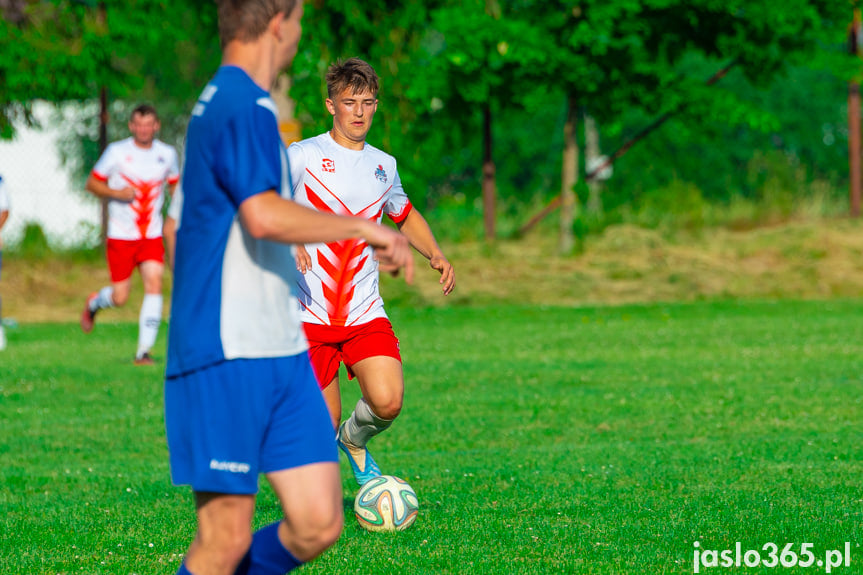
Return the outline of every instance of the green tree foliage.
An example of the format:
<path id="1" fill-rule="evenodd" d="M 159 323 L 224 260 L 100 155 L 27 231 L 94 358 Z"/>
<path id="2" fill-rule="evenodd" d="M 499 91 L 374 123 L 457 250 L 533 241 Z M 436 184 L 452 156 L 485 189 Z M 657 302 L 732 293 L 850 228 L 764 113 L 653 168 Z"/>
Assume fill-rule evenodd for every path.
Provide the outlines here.
<path id="1" fill-rule="evenodd" d="M 751 193 L 756 180 L 746 174 L 755 149 L 774 148 L 812 167 L 812 172 L 841 180 L 844 143 L 844 80 L 860 76 L 861 62 L 842 53 L 852 4 L 841 0 L 557 0 L 310 0 L 306 5 L 304 37 L 292 70 L 292 93 L 306 137 L 329 128 L 323 76 L 330 62 L 356 55 L 370 62 L 382 78 L 379 111 L 369 141 L 399 158 L 399 171 L 412 199 L 420 205 L 475 212 L 478 206 L 483 152 L 483 107 L 491 110 L 501 214 L 528 216 L 527 204 L 545 202 L 557 194 L 560 184 L 562 137 L 568 97 L 598 121 L 606 153 L 664 113 L 675 118 L 619 162 L 605 192 L 616 197 L 605 206 L 621 205 L 652 187 L 664 187 L 675 179 L 694 184 L 705 198 L 722 200 L 734 193 Z M 10 136 L 12 122 L 28 118 L 33 99 L 85 102 L 85 117 L 76 128 L 76 136 L 94 142 L 98 120 L 92 103 L 105 85 L 113 103 L 112 139 L 123 134 L 129 106 L 141 100 L 153 101 L 162 112 L 167 133 L 181 134 L 189 107 L 219 62 L 215 6 L 210 0 L 0 0 L 0 135 Z M 706 78 L 733 62 L 735 70 L 717 85 L 705 86 Z"/>
<path id="2" fill-rule="evenodd" d="M 62 0 L 7 0 L 0 26 L 0 136 L 11 137 L 14 119 L 28 118 L 29 104 L 37 99 L 55 102 L 94 100 L 104 86 L 112 99 L 149 100 L 159 105 L 163 103 L 182 103 L 185 110 L 217 65 L 220 52 L 217 40 L 215 6 L 200 0 L 107 0 L 103 2 Z"/>

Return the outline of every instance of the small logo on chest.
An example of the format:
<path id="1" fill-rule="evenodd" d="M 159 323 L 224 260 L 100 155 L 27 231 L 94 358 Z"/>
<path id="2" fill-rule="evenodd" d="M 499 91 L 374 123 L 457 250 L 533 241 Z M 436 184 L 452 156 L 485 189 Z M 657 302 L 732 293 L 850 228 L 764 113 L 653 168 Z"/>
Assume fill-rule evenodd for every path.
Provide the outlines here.
<path id="1" fill-rule="evenodd" d="M 333 159 L 324 158 L 322 161 L 322 171 L 331 173 L 335 173 L 335 165 Z"/>
<path id="2" fill-rule="evenodd" d="M 382 166 L 383 165 L 379 165 L 375 171 L 375 177 L 382 182 L 386 183 L 388 178 L 386 173 Z"/>

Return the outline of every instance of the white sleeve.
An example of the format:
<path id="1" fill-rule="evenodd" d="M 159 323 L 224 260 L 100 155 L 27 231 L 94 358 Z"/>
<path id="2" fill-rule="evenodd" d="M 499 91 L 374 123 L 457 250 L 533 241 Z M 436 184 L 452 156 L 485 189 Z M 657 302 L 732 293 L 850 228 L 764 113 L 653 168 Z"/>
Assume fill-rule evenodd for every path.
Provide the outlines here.
<path id="1" fill-rule="evenodd" d="M 93 175 L 106 182 L 116 170 L 118 162 L 116 161 L 117 153 L 116 154 L 117 147 L 115 143 L 109 144 L 102 154 L 92 170 Z"/>
<path id="2" fill-rule="evenodd" d="M 295 198 L 300 185 L 302 184 L 307 162 L 304 148 L 300 144 L 295 142 L 288 147 L 288 157 L 290 178 L 291 194 L 291 198 Z"/>
<path id="3" fill-rule="evenodd" d="M 169 206 L 167 214 L 169 217 L 176 221 L 176 228 L 179 229 L 183 203 L 183 195 L 181 183 L 179 181 L 174 191 L 173 197 Z"/>
<path id="4" fill-rule="evenodd" d="M 10 207 L 10 202 L 9 197 L 6 191 L 5 181 L 0 176 L 0 212 L 9 211 Z"/>
<path id="5" fill-rule="evenodd" d="M 178 184 L 180 177 L 180 173 L 178 161 L 178 155 L 175 148 L 171 147 L 172 156 L 171 167 L 168 176 L 167 180 L 169 184 Z"/>
<path id="6" fill-rule="evenodd" d="M 396 167 L 395 162 L 393 162 L 393 184 L 388 193 L 384 206 L 384 210 L 391 220 L 398 223 L 405 219 L 412 208 L 412 205 L 402 186 Z"/>

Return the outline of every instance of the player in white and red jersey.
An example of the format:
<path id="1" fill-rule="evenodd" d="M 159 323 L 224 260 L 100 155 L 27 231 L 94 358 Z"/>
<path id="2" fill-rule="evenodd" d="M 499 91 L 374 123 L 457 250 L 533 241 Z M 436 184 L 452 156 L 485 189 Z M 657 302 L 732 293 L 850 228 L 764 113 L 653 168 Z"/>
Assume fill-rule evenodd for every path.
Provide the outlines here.
<path id="1" fill-rule="evenodd" d="M 297 265 L 304 275 L 299 284 L 302 313 L 311 359 L 334 424 L 338 428 L 337 443 L 347 456 L 357 481 L 361 485 L 381 472 L 365 446 L 369 439 L 388 428 L 402 408 L 404 385 L 399 345 L 386 314 L 378 288 L 379 266 L 370 247 L 360 239 L 340 242 L 311 244 L 297 250 Z M 377 105 L 378 77 L 370 65 L 356 57 L 330 67 L 327 76 L 327 109 L 333 116 L 332 131 L 291 145 L 288 150 L 295 201 L 323 212 L 359 216 L 380 223 L 384 214 L 394 221 L 413 247 L 429 260 L 431 267 L 441 273 L 440 281 L 445 295 L 451 292 L 455 283 L 453 267 L 441 251 L 427 222 L 412 205 L 402 187 L 394 158 L 365 142 Z M 343 361 L 351 377 L 356 376 L 363 395 L 348 419 L 341 423 L 341 400 L 337 370 Z"/>
<path id="2" fill-rule="evenodd" d="M 89 296 L 81 316 L 81 327 L 86 334 L 92 330 L 96 314 L 99 310 L 124 305 L 128 299 L 131 285 L 131 276 L 136 266 L 141 274 L 145 292 L 139 316 L 139 336 L 135 364 L 140 365 L 153 364 L 150 351 L 157 338 L 162 312 L 162 280 L 164 264 L 164 250 L 162 242 L 162 209 L 166 188 L 169 194 L 180 179 L 176 150 L 155 138 L 160 126 L 155 108 L 149 105 L 140 105 L 132 112 L 129 127 L 132 137 L 110 144 L 105 150 L 92 171 L 86 183 L 86 189 L 101 198 L 107 198 L 109 216 L 106 249 L 112 284 Z"/>

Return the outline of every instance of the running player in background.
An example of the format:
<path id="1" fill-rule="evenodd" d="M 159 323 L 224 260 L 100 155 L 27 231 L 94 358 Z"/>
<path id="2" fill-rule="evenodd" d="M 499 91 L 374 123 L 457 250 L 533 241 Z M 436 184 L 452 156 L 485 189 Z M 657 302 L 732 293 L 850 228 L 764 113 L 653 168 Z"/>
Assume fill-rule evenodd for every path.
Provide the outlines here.
<path id="1" fill-rule="evenodd" d="M 287 154 L 279 134 L 276 107 L 268 92 L 281 70 L 293 60 L 301 34 L 302 0 L 218 0 L 218 16 L 223 55 L 222 64 L 193 109 L 187 133 L 182 185 L 183 203 L 177 235 L 165 388 L 165 418 L 173 483 L 191 485 L 195 494 L 198 530 L 178 572 L 182 575 L 281 575 L 320 554 L 339 537 L 344 515 L 338 459 L 327 410 L 310 364 L 296 297 L 297 272 L 291 243 L 345 240 L 356 236 L 375 248 L 380 260 L 404 269 L 407 281 L 413 276 L 412 258 L 406 237 L 367 219 L 319 213 L 291 201 Z M 264 473 L 280 502 L 284 519 L 251 533 L 259 473 Z"/>
<path id="2" fill-rule="evenodd" d="M 98 197 L 107 198 L 109 215 L 106 250 L 112 284 L 92 294 L 87 298 L 80 322 L 82 330 L 88 334 L 93 328 L 97 311 L 126 304 L 129 296 L 133 271 L 137 266 L 142 278 L 145 292 L 139 316 L 139 333 L 137 350 L 134 361 L 137 366 L 154 364 L 150 351 L 156 340 L 162 316 L 162 282 L 164 263 L 164 249 L 162 241 L 162 210 L 166 185 L 170 194 L 180 178 L 175 148 L 156 139 L 160 125 L 156 110 L 150 105 L 140 105 L 133 110 L 128 126 L 132 136 L 108 146 L 93 169 L 86 183 L 86 189 Z"/>
<path id="3" fill-rule="evenodd" d="M 5 184 L 1 175 L 0 178 L 0 232 L 9 218 L 10 203 L 8 195 L 5 188 Z M 6 340 L 4 328 L 2 322 L 2 298 L 0 298 L 0 351 L 6 348 Z M 0 236 L 0 272 L 2 272 L 2 251 L 3 249 L 2 236 Z"/>
<path id="4" fill-rule="evenodd" d="M 388 428 L 401 410 L 404 392 L 403 374 L 398 342 L 385 312 L 378 288 L 378 265 L 369 246 L 360 239 L 343 242 L 308 244 L 297 253 L 297 268 L 306 275 L 299 282 L 304 325 L 310 346 L 310 356 L 337 432 L 337 444 L 346 454 L 359 485 L 382 473 L 366 447 L 368 440 Z M 454 270 L 438 245 L 428 223 L 412 205 L 402 187 L 394 158 L 365 142 L 377 107 L 378 78 L 371 66 L 357 57 L 331 66 L 326 76 L 328 96 L 325 103 L 333 118 L 332 131 L 291 145 L 288 151 L 296 201 L 323 212 L 359 216 L 379 223 L 384 213 L 394 222 L 416 250 L 428 259 L 431 267 L 439 272 L 444 295 L 448 295 L 455 286 Z M 341 398 L 337 372 L 342 361 L 346 366 L 350 378 L 356 375 L 362 394 L 353 412 L 341 425 Z"/>

